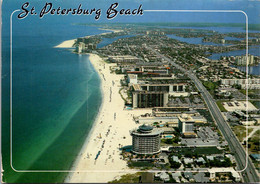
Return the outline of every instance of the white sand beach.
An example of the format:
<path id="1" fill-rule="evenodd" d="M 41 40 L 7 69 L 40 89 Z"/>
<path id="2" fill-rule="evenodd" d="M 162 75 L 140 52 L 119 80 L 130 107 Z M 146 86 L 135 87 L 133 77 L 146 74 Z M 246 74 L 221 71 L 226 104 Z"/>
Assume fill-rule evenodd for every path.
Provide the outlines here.
<path id="1" fill-rule="evenodd" d="M 129 173 L 126 161 L 122 160 L 121 157 L 119 147 L 131 145 L 132 140 L 129 131 L 130 130 L 139 126 L 139 125 L 134 122 L 133 117 L 150 111 L 148 110 L 124 110 L 124 102 L 119 93 L 120 85 L 120 81 L 123 77 L 123 75 L 110 74 L 110 67 L 116 64 L 106 64 L 98 55 L 90 54 L 90 60 L 96 70 L 99 74 L 101 79 L 101 85 L 103 93 L 103 102 L 89 137 L 86 141 L 81 151 L 72 168 L 72 170 L 78 172 L 73 172 L 68 175 L 65 182 L 78 183 L 105 183 L 114 179 L 118 176 Z M 96 155 L 100 152 L 99 156 Z"/>
<path id="2" fill-rule="evenodd" d="M 58 45 L 53 48 L 71 48 L 75 47 L 73 46 L 75 42 L 77 39 L 71 39 L 73 40 L 68 40 L 64 41 Z M 122 30 L 108 29 L 98 28 L 101 30 L 110 31 L 112 32 L 109 32 L 98 34 L 101 35 L 105 35 L 110 33 L 113 32 L 116 33 L 124 31 Z M 92 36 L 96 36 L 94 35 L 88 35 L 90 36 L 85 36 L 85 38 L 88 38 Z"/>
<path id="3" fill-rule="evenodd" d="M 122 30 L 110 29 L 100 28 L 98 29 L 101 30 L 110 31 L 116 33 L 124 31 Z M 103 34 L 104 34 L 104 33 L 103 32 Z M 107 34 L 107 33 L 106 32 L 106 34 Z"/>
<path id="4" fill-rule="evenodd" d="M 68 40 L 63 42 L 60 44 L 54 47 L 57 48 L 72 48 L 74 43 L 75 43 L 76 39 L 71 39 L 73 40 Z"/>

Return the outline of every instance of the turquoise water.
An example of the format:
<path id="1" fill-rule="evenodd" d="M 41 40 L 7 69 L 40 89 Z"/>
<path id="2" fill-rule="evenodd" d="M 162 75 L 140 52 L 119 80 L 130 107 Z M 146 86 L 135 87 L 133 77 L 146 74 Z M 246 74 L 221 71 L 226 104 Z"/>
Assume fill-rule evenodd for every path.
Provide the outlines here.
<path id="1" fill-rule="evenodd" d="M 165 138 L 173 138 L 173 136 L 171 135 L 166 135 Z"/>
<path id="2" fill-rule="evenodd" d="M 31 24 L 31 21 L 36 21 L 29 18 L 22 21 L 13 18 L 13 79 L 12 128 L 12 166 L 17 170 L 69 170 L 81 148 L 91 128 L 100 106 L 102 98 L 100 87 L 100 80 L 98 75 L 90 63 L 87 55 L 79 55 L 72 53 L 72 50 L 66 49 L 52 48 L 65 40 L 72 39 L 88 35 L 98 34 L 109 31 L 100 30 L 95 27 L 82 26 L 64 21 L 59 23 L 48 22 L 36 20 L 38 24 Z M 2 87 L 3 91 L 2 96 L 2 146 L 4 177 L 4 181 L 9 183 L 62 182 L 67 174 L 67 172 L 59 172 L 49 173 L 43 172 L 35 173 L 15 172 L 11 169 L 10 162 L 10 120 L 9 101 L 10 93 L 9 89 L 10 71 L 9 65 L 10 59 L 10 50 L 9 42 L 10 38 L 9 29 L 9 14 L 4 14 L 3 20 L 2 51 Z M 110 43 L 116 39 L 106 39 L 100 43 L 105 45 Z"/>
<path id="3" fill-rule="evenodd" d="M 79 56 L 68 51 L 64 50 L 51 49 L 47 51 L 49 52 L 42 55 L 36 54 L 39 59 L 36 66 L 31 63 L 26 65 L 19 66 L 14 66 L 13 77 L 13 165 L 15 169 L 22 170 L 69 170 L 71 165 L 80 149 L 90 129 L 101 102 L 101 95 L 99 87 L 99 78 L 90 64 L 87 56 Z M 28 177 L 29 174 L 13 174 L 8 167 L 8 160 L 3 160 L 7 162 L 4 166 L 9 182 L 25 182 L 32 181 L 36 182 L 43 181 L 50 181 L 45 178 L 32 178 L 34 174 Z M 8 110 L 4 107 L 3 120 L 3 135 L 9 127 L 8 124 Z M 8 148 L 8 136 L 5 136 L 3 147 Z M 18 60 L 18 57 L 14 57 L 14 62 Z M 8 98 L 4 98 L 6 104 Z M 30 61 L 36 62 L 34 58 Z M 64 175 L 60 173 L 56 175 Z M 21 53 L 19 58 L 21 60 Z"/>
<path id="4" fill-rule="evenodd" d="M 71 50 L 54 48 L 53 47 L 65 40 L 87 35 L 99 34 L 107 31 L 102 31 L 94 27 L 80 26 L 69 24 L 57 24 L 47 27 L 43 24 L 34 27 L 26 22 L 19 22 L 14 21 L 13 28 L 13 62 L 12 115 L 13 119 L 12 124 L 12 159 L 13 167 L 17 170 L 70 170 L 72 164 L 80 150 L 91 128 L 100 106 L 102 98 L 100 87 L 100 80 L 98 75 L 90 63 L 87 55 L 80 56 L 71 52 Z M 4 176 L 4 181 L 10 183 L 59 182 L 63 181 L 67 173 L 65 172 L 48 173 L 44 172 L 36 173 L 14 172 L 10 166 L 10 122 L 9 99 L 10 95 L 9 86 L 9 76 L 10 72 L 9 63 L 10 59 L 9 46 L 9 37 L 8 22 L 6 20 L 2 37 L 2 62 L 3 60 L 2 70 L 2 148 Z"/>

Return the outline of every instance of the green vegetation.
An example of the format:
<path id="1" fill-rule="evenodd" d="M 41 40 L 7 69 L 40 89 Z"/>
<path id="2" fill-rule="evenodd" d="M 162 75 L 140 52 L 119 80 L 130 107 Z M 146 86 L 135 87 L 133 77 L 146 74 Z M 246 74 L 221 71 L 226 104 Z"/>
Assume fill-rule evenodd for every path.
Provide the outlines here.
<path id="1" fill-rule="evenodd" d="M 161 139 L 161 142 L 165 144 L 177 146 L 179 146 L 178 142 L 180 142 L 180 138 L 178 137 L 174 137 L 176 138 L 168 139 Z"/>
<path id="2" fill-rule="evenodd" d="M 127 102 L 127 100 L 123 97 L 122 92 L 122 90 L 125 88 L 121 88 L 119 91 L 119 93 L 121 97 L 124 101 L 126 104 Z"/>
<path id="3" fill-rule="evenodd" d="M 204 81 L 203 84 L 210 93 L 212 96 L 213 94 L 213 98 L 215 95 L 215 91 L 218 87 L 218 83 L 209 81 Z"/>
<path id="4" fill-rule="evenodd" d="M 208 122 L 214 122 L 214 121 L 209 111 L 205 109 L 197 109 L 197 110 L 200 114 L 201 115 L 206 118 Z"/>
<path id="5" fill-rule="evenodd" d="M 174 149 L 174 153 L 172 155 L 182 156 L 184 155 L 188 157 L 193 157 L 193 156 L 195 157 L 199 155 L 205 155 L 216 154 L 220 154 L 223 152 L 216 147 L 198 147 L 196 148 L 176 148 Z"/>
<path id="6" fill-rule="evenodd" d="M 171 166 L 171 168 L 175 168 L 176 169 L 180 168 L 181 164 L 181 163 L 173 161 L 171 158 L 169 159 Z"/>
<path id="7" fill-rule="evenodd" d="M 225 157 L 223 161 L 222 161 L 218 159 L 214 158 L 214 160 L 211 160 L 208 162 L 210 167 L 231 167 L 232 165 L 232 163 L 230 159 L 226 157 Z"/>
<path id="8" fill-rule="evenodd" d="M 148 167 L 153 167 L 154 166 L 153 162 L 149 161 L 130 161 L 128 165 L 130 167 L 143 167 L 141 168 Z"/>
<path id="9" fill-rule="evenodd" d="M 138 172 L 134 174 L 126 174 L 121 176 L 120 179 L 116 179 L 109 182 L 107 183 L 138 183 L 139 181 L 139 177 L 140 179 L 141 174 L 142 173 Z"/>
<path id="10" fill-rule="evenodd" d="M 241 125 L 237 126 L 232 127 L 232 129 L 239 140 L 241 142 L 242 142 L 244 138 L 245 138 L 247 133 L 245 132 L 247 131 L 245 126 Z M 248 130 L 248 134 L 250 134 L 253 130 L 253 128 L 249 128 Z"/>
<path id="11" fill-rule="evenodd" d="M 250 101 L 256 108 L 260 109 L 260 101 Z"/>
<path id="12" fill-rule="evenodd" d="M 246 95 L 246 89 L 241 89 L 239 90 L 242 94 Z M 249 89 L 248 90 L 248 94 L 253 93 L 254 93 L 255 90 Z"/>
<path id="13" fill-rule="evenodd" d="M 169 181 L 165 181 L 165 183 L 176 183 L 176 180 L 172 178 L 172 175 L 170 173 L 170 180 Z"/>
<path id="14" fill-rule="evenodd" d="M 227 111 L 222 104 L 222 102 L 225 102 L 220 100 L 218 101 L 216 101 L 216 103 L 218 106 L 221 112 L 227 112 Z"/>
<path id="15" fill-rule="evenodd" d="M 127 90 L 127 95 L 128 97 L 127 98 L 131 100 L 132 98 L 132 94 L 130 90 Z"/>
<path id="16" fill-rule="evenodd" d="M 258 99 L 259 98 L 260 90 L 258 89 L 248 89 L 248 97 Z M 242 94 L 246 95 L 246 89 L 241 89 L 239 90 Z"/>
<path id="17" fill-rule="evenodd" d="M 104 57 L 102 57 L 103 61 L 107 63 L 108 64 L 112 63 L 107 59 L 104 59 Z"/>
<path id="18" fill-rule="evenodd" d="M 211 90 L 216 88 L 216 87 L 215 83 L 214 83 L 210 81 L 204 81 L 203 84 L 207 89 Z"/>
<path id="19" fill-rule="evenodd" d="M 253 136 L 248 139 L 248 144 L 249 152 L 252 153 L 256 153 L 258 154 L 260 150 L 260 130 L 257 130 L 253 135 Z"/>
<path id="20" fill-rule="evenodd" d="M 123 74 L 121 70 L 120 69 L 116 69 L 115 72 L 117 74 Z"/>

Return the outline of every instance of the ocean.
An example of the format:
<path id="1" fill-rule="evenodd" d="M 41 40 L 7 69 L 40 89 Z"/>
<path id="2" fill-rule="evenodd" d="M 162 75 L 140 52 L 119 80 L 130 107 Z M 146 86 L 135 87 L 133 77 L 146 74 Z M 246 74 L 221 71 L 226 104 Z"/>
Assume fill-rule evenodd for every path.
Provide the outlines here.
<path id="1" fill-rule="evenodd" d="M 47 28 L 43 25 L 35 28 L 31 25 L 27 23 L 14 22 L 13 27 L 13 79 L 12 128 L 13 152 L 12 157 L 13 167 L 18 170 L 69 170 L 84 142 L 98 112 L 102 99 L 102 95 L 100 89 L 100 80 L 98 75 L 90 63 L 87 55 L 79 55 L 75 54 L 69 49 L 52 48 L 65 40 L 84 36 L 102 33 L 108 31 L 100 30 L 96 27 L 91 27 L 60 23 Z M 15 183 L 36 182 L 62 182 L 67 173 L 39 173 L 13 172 L 10 166 L 10 143 L 9 138 L 10 134 L 9 101 L 10 93 L 9 89 L 10 71 L 9 34 L 6 30 L 2 37 L 2 93 L 2 147 L 4 176 L 5 182 Z"/>

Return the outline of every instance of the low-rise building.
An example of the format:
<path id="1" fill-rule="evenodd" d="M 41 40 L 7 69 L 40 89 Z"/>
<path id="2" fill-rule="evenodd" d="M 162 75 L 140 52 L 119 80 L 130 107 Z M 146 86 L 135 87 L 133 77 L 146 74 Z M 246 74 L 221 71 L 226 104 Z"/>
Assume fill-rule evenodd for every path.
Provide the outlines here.
<path id="1" fill-rule="evenodd" d="M 136 74 L 129 74 L 127 75 L 128 79 L 127 77 L 129 85 L 137 84 L 138 82 L 138 78 Z"/>
<path id="2" fill-rule="evenodd" d="M 184 160 L 183 160 L 185 164 L 192 164 L 193 163 L 193 159 L 191 158 L 184 158 Z"/>
<path id="3" fill-rule="evenodd" d="M 193 173 L 191 172 L 185 172 L 183 173 L 185 178 L 190 182 L 194 182 L 194 180 Z"/>
<path id="4" fill-rule="evenodd" d="M 136 118 L 136 121 L 141 124 L 152 124 L 156 122 L 160 125 L 164 125 L 162 126 L 168 125 L 170 127 L 178 127 L 178 121 L 179 121 L 177 117 L 157 117 L 151 116 L 147 117 L 143 117 L 139 116 L 141 117 Z"/>
<path id="5" fill-rule="evenodd" d="M 203 157 L 200 157 L 194 161 L 197 162 L 199 164 L 205 164 L 206 162 Z"/>
<path id="6" fill-rule="evenodd" d="M 181 181 L 180 177 L 181 179 L 182 177 L 181 172 L 174 172 L 171 174 L 173 179 L 178 183 L 182 182 Z"/>
<path id="7" fill-rule="evenodd" d="M 230 154 L 226 154 L 225 156 L 230 159 L 231 162 L 233 163 L 237 162 L 235 160 L 235 157 L 234 156 Z"/>
<path id="8" fill-rule="evenodd" d="M 260 154 L 250 154 L 250 157 L 254 159 L 252 160 L 257 160 L 255 161 L 260 162 Z"/>
<path id="9" fill-rule="evenodd" d="M 167 182 L 168 181 L 170 181 L 170 177 L 166 172 L 163 172 L 159 173 L 159 175 L 160 179 Z"/>
<path id="10" fill-rule="evenodd" d="M 171 117 L 176 116 L 176 117 L 181 115 L 183 112 L 188 113 L 188 112 L 192 114 L 189 115 L 198 115 L 200 114 L 196 111 L 191 111 L 191 108 L 189 107 L 155 107 L 157 108 L 153 108 L 152 111 L 153 116 L 160 117 L 165 117 L 169 116 Z"/>
<path id="11" fill-rule="evenodd" d="M 131 62 L 129 63 L 138 62 L 140 59 L 138 57 L 129 55 L 122 55 L 118 56 L 108 56 L 108 59 L 112 62 L 120 63 L 124 63 Z"/>
<path id="12" fill-rule="evenodd" d="M 229 85 L 231 86 L 237 84 L 237 85 L 241 85 L 242 90 L 243 89 L 246 89 L 247 85 L 248 82 L 248 89 L 260 89 L 260 78 L 254 78 L 252 79 L 221 79 L 221 84 L 225 85 Z"/>
<path id="13" fill-rule="evenodd" d="M 179 123 L 178 127 L 181 133 L 192 133 L 194 132 L 193 128 L 194 130 L 194 123 L 195 123 L 192 117 L 188 115 L 184 114 L 183 115 L 178 117 L 179 121 Z"/>
<path id="14" fill-rule="evenodd" d="M 198 172 L 198 173 L 193 175 L 194 179 L 196 183 L 208 183 L 209 181 L 209 177 L 206 177 L 204 172 Z"/>
<path id="15" fill-rule="evenodd" d="M 181 163 L 181 162 L 178 157 L 179 156 L 172 156 L 172 160 L 175 162 Z"/>
<path id="16" fill-rule="evenodd" d="M 214 156 L 207 156 L 209 155 L 206 156 L 207 160 L 212 161 L 214 160 Z"/>
<path id="17" fill-rule="evenodd" d="M 214 168 L 208 169 L 208 171 L 210 174 L 210 178 L 211 180 L 215 180 L 216 176 L 216 173 L 224 174 L 228 173 L 232 173 L 231 174 L 235 179 L 236 183 L 237 182 L 241 181 L 241 177 L 237 171 L 235 171 L 233 167 L 228 167 L 230 168 Z"/>

